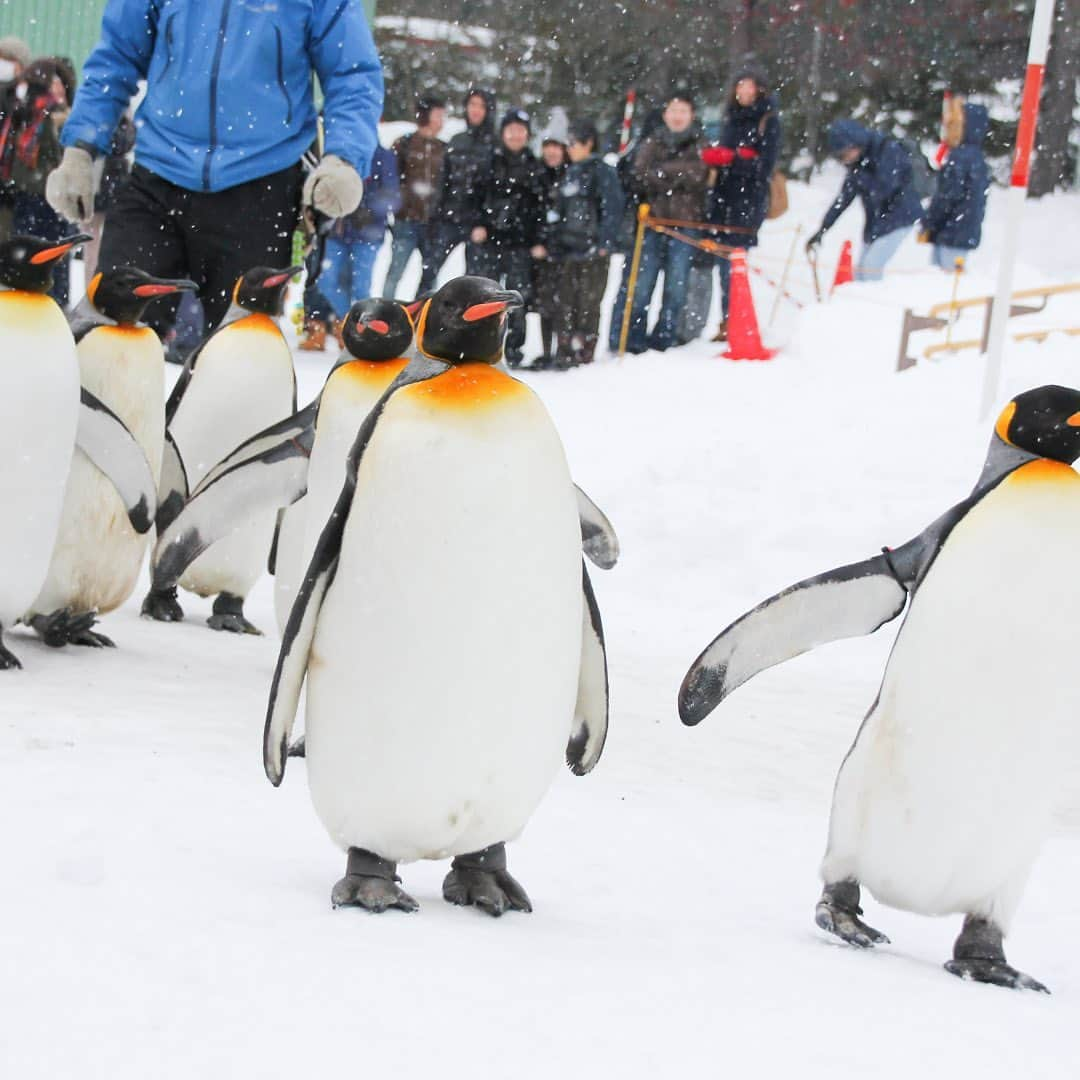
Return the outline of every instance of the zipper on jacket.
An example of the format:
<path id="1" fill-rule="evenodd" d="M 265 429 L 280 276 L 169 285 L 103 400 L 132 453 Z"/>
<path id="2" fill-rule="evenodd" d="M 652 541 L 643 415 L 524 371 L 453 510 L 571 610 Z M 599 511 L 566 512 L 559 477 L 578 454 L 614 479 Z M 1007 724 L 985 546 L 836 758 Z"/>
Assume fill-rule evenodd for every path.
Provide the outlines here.
<path id="1" fill-rule="evenodd" d="M 209 92 L 209 106 L 210 106 L 208 147 L 203 169 L 202 184 L 203 190 L 209 190 L 210 184 L 211 160 L 217 146 L 217 119 L 216 115 L 218 83 L 222 55 L 228 18 L 231 6 L 231 0 L 225 0 L 223 8 L 211 70 Z"/>
<path id="2" fill-rule="evenodd" d="M 285 83 L 283 63 L 283 46 L 280 28 L 276 25 L 273 27 L 276 39 L 277 59 L 277 73 L 278 83 L 286 102 L 287 110 L 286 124 L 291 126 L 292 120 L 292 106 L 290 97 Z"/>
<path id="3" fill-rule="evenodd" d="M 176 17 L 177 13 L 173 12 L 167 18 L 164 31 L 167 53 L 166 63 L 159 77 L 163 78 L 171 66 L 174 58 L 173 53 L 173 23 Z"/>

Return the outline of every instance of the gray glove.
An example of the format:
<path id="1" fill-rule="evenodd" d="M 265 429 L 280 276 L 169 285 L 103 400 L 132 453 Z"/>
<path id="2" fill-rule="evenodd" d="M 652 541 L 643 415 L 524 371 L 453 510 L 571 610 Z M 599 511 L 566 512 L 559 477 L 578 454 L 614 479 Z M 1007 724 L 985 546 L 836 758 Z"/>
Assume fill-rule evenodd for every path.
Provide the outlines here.
<path id="1" fill-rule="evenodd" d="M 338 218 L 350 214 L 359 206 L 363 193 L 363 182 L 356 169 L 336 155 L 330 154 L 323 157 L 318 166 L 307 178 L 303 186 L 302 203 L 304 208 L 311 207 L 331 218 Z"/>
<path id="2" fill-rule="evenodd" d="M 89 152 L 77 147 L 68 147 L 64 151 L 61 163 L 49 174 L 46 184 L 46 199 L 55 211 L 63 217 L 74 222 L 88 222 L 94 214 L 95 182 L 93 160 Z"/>

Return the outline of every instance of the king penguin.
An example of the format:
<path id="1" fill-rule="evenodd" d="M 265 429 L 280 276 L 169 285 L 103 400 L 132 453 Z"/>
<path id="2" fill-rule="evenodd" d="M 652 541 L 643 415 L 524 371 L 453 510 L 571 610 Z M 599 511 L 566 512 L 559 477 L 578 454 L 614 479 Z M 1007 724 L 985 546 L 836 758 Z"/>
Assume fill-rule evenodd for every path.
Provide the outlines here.
<path id="1" fill-rule="evenodd" d="M 194 488 L 210 469 L 245 439 L 296 410 L 296 383 L 291 350 L 275 319 L 281 313 L 288 283 L 303 267 L 280 270 L 258 267 L 246 272 L 235 285 L 232 305 L 219 325 L 188 359 L 165 407 L 168 435 L 159 500 L 158 529 L 159 537 L 180 510 L 189 488 Z M 249 633 L 260 632 L 243 615 L 243 600 L 267 564 L 277 516 L 270 509 L 257 515 L 194 562 L 179 583 L 198 596 L 216 596 L 208 623 L 213 629 Z M 143 603 L 142 614 L 161 621 L 177 621 L 183 618 L 174 587 L 162 590 L 152 588 Z"/>
<path id="2" fill-rule="evenodd" d="M 62 511 L 65 484 L 75 443 L 80 403 L 79 372 L 73 337 L 60 307 L 49 295 L 55 263 L 91 237 L 81 234 L 58 243 L 18 235 L 0 245 L 0 338 L 6 362 L 0 365 L 0 442 L 5 466 L 0 471 L 0 500 L 5 526 L 0 562 L 0 670 L 21 667 L 18 659 L 3 645 L 2 634 L 25 613 L 45 578 Z"/>
<path id="3" fill-rule="evenodd" d="M 607 668 L 599 613 L 582 560 L 576 496 L 560 439 L 544 407 L 530 389 L 499 368 L 507 310 L 522 299 L 485 278 L 465 277 L 448 282 L 426 305 L 417 324 L 416 357 L 380 398 L 355 435 L 337 500 L 325 523 L 286 628 L 271 689 L 264 739 L 264 766 L 272 784 L 280 784 L 301 687 L 307 676 L 306 747 L 309 788 L 317 813 L 331 837 L 347 854 L 346 875 L 332 889 L 333 906 L 414 910 L 418 905 L 396 882 L 398 862 L 453 858 L 442 892 L 451 904 L 473 904 L 492 915 L 532 909 L 528 896 L 507 870 L 505 843 L 520 834 L 565 759 L 574 773 L 588 773 L 600 756 L 607 730 Z M 312 460 L 311 491 L 340 478 L 340 462 Z"/>
<path id="4" fill-rule="evenodd" d="M 147 541 L 147 532 L 138 533 L 131 522 L 122 496 L 82 449 L 75 448 L 68 477 L 61 523 L 45 583 L 24 619 L 48 644 L 112 645 L 107 637 L 91 629 L 96 614 L 116 609 L 130 596 L 135 586 Z M 198 288 L 192 281 L 158 279 L 129 266 L 96 274 L 69 320 L 76 344 L 82 386 L 123 421 L 146 457 L 155 489 L 160 475 L 165 429 L 164 354 L 158 335 L 139 322 L 147 306 L 156 298 Z"/>
<path id="5" fill-rule="evenodd" d="M 1050 820 L 1057 788 L 1060 732 L 1075 724 L 1080 705 L 1080 673 L 1074 652 L 1080 636 L 1080 578 L 1076 573 L 1076 539 L 1080 534 L 1080 477 L 1071 465 L 1080 455 L 1080 390 L 1046 385 L 1021 394 L 1006 406 L 996 423 L 984 469 L 972 493 L 905 545 L 800 582 L 759 605 L 723 631 L 688 670 L 678 698 L 682 722 L 696 725 L 725 697 L 756 673 L 828 641 L 873 632 L 907 608 L 877 695 L 840 769 L 834 793 L 816 922 L 821 928 L 863 949 L 889 940 L 861 919 L 860 886 L 888 906 L 926 915 L 962 914 L 965 920 L 946 970 L 965 979 L 1045 992 L 1045 986 L 1007 964 L 1003 944 Z"/>

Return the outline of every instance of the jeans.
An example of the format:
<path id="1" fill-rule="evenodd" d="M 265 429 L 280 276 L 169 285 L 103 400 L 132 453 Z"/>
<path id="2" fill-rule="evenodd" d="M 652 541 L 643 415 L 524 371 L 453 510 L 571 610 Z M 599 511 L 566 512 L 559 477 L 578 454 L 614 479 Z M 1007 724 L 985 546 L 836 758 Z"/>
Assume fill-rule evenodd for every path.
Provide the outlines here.
<path id="1" fill-rule="evenodd" d="M 719 255 L 716 260 L 721 294 L 722 321 L 726 322 L 729 314 L 729 301 L 731 266 L 730 259 Z"/>
<path id="2" fill-rule="evenodd" d="M 911 232 L 910 226 L 903 226 L 872 241 L 863 247 L 854 273 L 855 281 L 873 281 L 881 279 L 885 267 Z"/>
<path id="3" fill-rule="evenodd" d="M 679 315 L 686 299 L 691 260 L 694 250 L 690 245 L 653 231 L 647 231 L 644 238 L 638 277 L 632 306 L 627 349 L 633 352 L 642 352 L 648 349 L 663 351 L 677 343 L 676 335 Z M 631 260 L 629 256 L 624 265 L 623 278 L 613 311 L 608 345 L 613 352 L 617 350 L 622 326 Z M 664 275 L 661 311 L 652 333 L 647 335 L 647 322 L 649 305 L 661 271 Z M 677 232 L 693 237 L 697 235 L 693 230 L 677 228 Z"/>
<path id="4" fill-rule="evenodd" d="M 417 221 L 396 220 L 392 230 L 393 238 L 390 263 L 383 286 L 382 294 L 385 299 L 394 299 L 401 278 L 413 253 L 422 249 L 425 224 Z"/>
<path id="5" fill-rule="evenodd" d="M 347 241 L 332 236 L 327 237 L 322 272 L 318 281 L 318 286 L 338 319 L 344 319 L 353 303 L 370 297 L 372 273 L 379 245 L 360 241 Z"/>
<path id="6" fill-rule="evenodd" d="M 961 257 L 965 263 L 965 269 L 972 253 L 971 250 L 946 246 L 934 243 L 931 258 L 932 264 L 949 273 L 954 273 L 956 260 Z"/>
<path id="7" fill-rule="evenodd" d="M 446 223 L 429 225 L 422 240 L 423 267 L 418 296 L 434 290 L 439 272 L 451 252 L 461 243 L 466 244 L 466 271 L 467 275 L 491 276 L 490 270 L 491 258 L 484 253 L 486 245 L 473 243 L 469 238 L 472 230 L 470 226 Z"/>

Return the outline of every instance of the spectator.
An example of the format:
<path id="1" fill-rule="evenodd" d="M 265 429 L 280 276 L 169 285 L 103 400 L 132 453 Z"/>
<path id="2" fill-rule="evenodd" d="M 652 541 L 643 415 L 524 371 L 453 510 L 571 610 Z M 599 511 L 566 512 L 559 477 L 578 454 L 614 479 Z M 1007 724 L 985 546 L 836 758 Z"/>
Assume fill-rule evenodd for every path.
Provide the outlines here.
<path id="1" fill-rule="evenodd" d="M 949 151 L 938 181 L 937 191 L 925 215 L 921 240 L 934 244 L 932 262 L 944 270 L 953 272 L 957 258 L 966 256 L 979 245 L 990 175 L 982 150 L 989 124 L 988 110 L 980 105 L 964 103 L 951 117 L 946 133 L 946 141 Z"/>
<path id="2" fill-rule="evenodd" d="M 717 233 L 715 237 L 720 243 L 739 248 L 754 247 L 767 210 L 771 177 L 777 163 L 781 141 L 778 100 L 769 91 L 764 73 L 752 63 L 747 63 L 737 72 L 727 105 L 724 124 L 718 145 L 706 149 L 701 156 L 716 176 L 709 193 L 708 219 L 711 223 L 732 227 L 733 231 Z M 730 260 L 721 256 L 716 259 L 721 287 L 722 320 L 712 341 L 726 341 L 729 300 Z"/>
<path id="3" fill-rule="evenodd" d="M 525 109 L 512 108 L 503 116 L 500 128 L 500 145 L 495 151 L 485 181 L 479 186 L 480 222 L 471 233 L 472 242 L 483 246 L 483 274 L 500 281 L 508 288 L 521 292 L 526 307 L 514 310 L 509 314 L 505 356 L 508 366 L 516 367 L 522 362 L 526 331 L 526 312 L 532 297 L 533 260 L 543 258 L 546 253 L 540 243 L 542 207 L 542 168 L 527 144 L 531 134 L 531 120 Z"/>
<path id="4" fill-rule="evenodd" d="M 856 269 L 856 280 L 875 280 L 881 278 L 884 268 L 897 251 L 913 224 L 922 217 L 922 207 L 914 187 L 912 165 L 908 151 L 896 140 L 868 129 L 852 119 L 840 119 L 831 125 L 828 134 L 829 152 L 847 167 L 847 175 L 837 198 L 826 213 L 820 228 L 807 242 L 807 251 L 820 244 L 825 233 L 858 195 L 865 211 L 864 244 Z"/>
<path id="5" fill-rule="evenodd" d="M 708 168 L 701 159 L 702 135 L 694 114 L 694 103 L 687 93 L 679 92 L 670 95 L 663 113 L 663 126 L 653 135 L 644 140 L 636 154 L 633 169 L 634 177 L 641 185 L 654 217 L 685 222 L 700 222 L 704 216 Z M 678 320 L 685 301 L 693 247 L 676 239 L 652 230 L 646 230 L 638 278 L 631 310 L 628 351 L 635 354 L 651 349 L 663 351 L 677 344 Z M 617 351 L 626 301 L 629 258 L 613 313 L 609 341 L 611 349 Z M 651 334 L 646 333 L 650 301 L 661 271 L 665 275 L 660 316 Z M 674 233 L 691 237 L 699 235 L 691 226 L 673 226 Z"/>
<path id="6" fill-rule="evenodd" d="M 372 160 L 372 172 L 364 181 L 364 194 L 359 208 L 336 221 L 327 238 L 324 257 L 318 287 L 333 313 L 333 333 L 338 343 L 342 347 L 341 328 L 352 304 L 370 296 L 372 276 L 375 260 L 386 234 L 389 215 L 397 210 L 402 200 L 396 155 L 391 151 L 377 145 Z M 314 349 L 316 344 L 304 342 L 306 350 Z"/>
<path id="7" fill-rule="evenodd" d="M 120 119 L 111 141 L 109 151 L 104 160 L 101 180 L 94 201 L 94 215 L 87 230 L 94 238 L 83 246 L 85 276 L 88 283 L 97 270 L 105 214 L 115 203 L 130 174 L 129 156 L 134 148 L 135 138 L 135 129 L 129 113 L 125 113 Z"/>
<path id="8" fill-rule="evenodd" d="M 415 131 L 396 140 L 392 146 L 401 180 L 402 200 L 400 211 L 395 214 L 391 259 L 382 294 L 389 299 L 394 298 L 402 275 L 413 252 L 426 249 L 425 237 L 446 151 L 446 144 L 438 137 L 445 123 L 446 101 L 433 95 L 426 95 L 418 100 L 416 108 L 417 127 Z"/>
<path id="9" fill-rule="evenodd" d="M 11 174 L 15 191 L 12 224 L 12 233 L 32 235 L 57 242 L 73 231 L 48 203 L 45 196 L 47 179 L 62 159 L 60 136 L 68 116 L 75 89 L 75 75 L 71 64 L 62 58 L 37 59 L 25 69 L 16 92 L 17 104 L 14 123 L 15 143 Z M 63 308 L 69 304 L 69 260 L 66 256 L 55 268 L 51 295 Z"/>
<path id="10" fill-rule="evenodd" d="M 29 47 L 20 38 L 9 36 L 0 39 L 0 243 L 10 238 L 14 201 L 14 188 L 11 178 L 11 173 L 15 144 L 15 108 L 17 104 L 16 90 L 23 71 L 30 63 L 31 57 Z"/>
<path id="11" fill-rule="evenodd" d="M 422 251 L 424 259 L 419 293 L 428 292 L 435 287 L 439 271 L 454 248 L 466 243 L 466 273 L 484 275 L 486 268 L 482 243 L 473 239 L 474 232 L 480 226 L 482 213 L 479 192 L 487 182 L 496 145 L 494 130 L 495 97 L 491 90 L 473 87 L 467 92 L 464 103 L 467 129 L 451 138 L 444 160 L 442 172 L 427 231 L 427 249 Z"/>
<path id="12" fill-rule="evenodd" d="M 559 370 L 592 362 L 597 344 L 601 304 L 607 283 L 610 255 L 616 244 L 625 200 L 616 172 L 597 155 L 598 132 L 590 120 L 578 119 L 570 125 L 568 153 L 570 164 L 556 191 L 556 197 L 544 233 L 548 255 L 558 272 L 556 294 L 557 351 L 552 365 Z"/>
<path id="13" fill-rule="evenodd" d="M 555 341 L 556 291 L 559 267 L 553 262 L 549 244 L 547 257 L 537 260 L 533 266 L 536 307 L 540 315 L 542 352 L 530 365 L 534 370 L 550 367 L 555 355 Z M 541 147 L 542 236 L 558 221 L 556 204 L 559 187 L 567 168 L 567 133 L 549 126 L 544 134 Z"/>
<path id="14" fill-rule="evenodd" d="M 129 180 L 106 216 L 99 263 L 106 269 L 132 263 L 159 277 L 195 279 L 209 321 L 216 324 L 227 311 L 236 279 L 253 265 L 287 266 L 300 202 L 336 219 L 356 209 L 375 146 L 383 93 L 382 72 L 360 0 L 311 0 L 303 4 L 281 4 L 271 19 L 262 6 L 221 0 L 165 5 L 155 0 L 107 0 L 99 43 L 84 65 L 85 80 L 63 133 L 64 161 L 49 179 L 48 200 L 68 219 L 87 221 L 94 211 L 94 158 L 108 152 L 117 121 L 144 79 L 148 89 L 136 117 L 135 163 Z M 300 160 L 317 133 L 311 74 L 316 73 L 324 94 L 325 156 L 304 182 Z M 148 317 L 162 333 L 171 325 L 177 306 L 161 299 Z"/>

